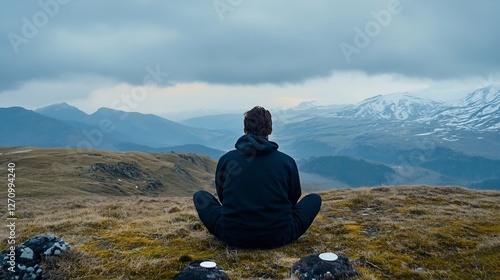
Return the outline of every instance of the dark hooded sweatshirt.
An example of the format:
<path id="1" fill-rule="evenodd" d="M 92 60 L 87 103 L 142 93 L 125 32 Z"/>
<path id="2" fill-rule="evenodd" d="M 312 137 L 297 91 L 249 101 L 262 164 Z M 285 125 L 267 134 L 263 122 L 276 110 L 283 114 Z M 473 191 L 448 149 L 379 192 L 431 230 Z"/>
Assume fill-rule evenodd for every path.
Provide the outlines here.
<path id="1" fill-rule="evenodd" d="M 235 145 L 236 150 L 231 151 L 222 156 L 218 163 L 216 173 L 216 187 L 219 199 L 222 204 L 221 215 L 221 238 L 230 245 L 245 247 L 273 247 L 282 245 L 290 234 L 292 219 L 292 208 L 297 202 L 301 194 L 301 190 L 297 165 L 293 158 L 277 150 L 279 145 L 263 137 L 250 134 L 246 134 L 238 139 Z"/>

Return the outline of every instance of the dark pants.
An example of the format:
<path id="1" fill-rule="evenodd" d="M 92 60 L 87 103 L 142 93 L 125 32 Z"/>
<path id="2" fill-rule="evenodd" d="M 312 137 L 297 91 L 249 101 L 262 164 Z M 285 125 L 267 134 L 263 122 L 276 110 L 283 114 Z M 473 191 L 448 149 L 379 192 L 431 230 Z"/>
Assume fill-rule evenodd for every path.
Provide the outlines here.
<path id="1" fill-rule="evenodd" d="M 319 213 L 321 205 L 321 197 L 316 194 L 309 194 L 300 200 L 296 205 L 292 207 L 292 220 L 288 236 L 284 236 L 279 244 L 267 245 L 263 247 L 269 248 L 282 246 L 290 243 L 296 240 L 305 233 L 312 223 L 317 214 Z M 216 198 L 208 192 L 203 190 L 195 193 L 193 197 L 194 204 L 200 219 L 209 232 L 221 240 L 231 245 L 235 243 L 235 242 L 228 240 L 224 240 L 220 224 L 221 218 L 221 209 L 222 207 Z M 250 245 L 245 247 L 255 247 L 249 244 Z M 254 246 L 258 248 L 262 246 Z"/>

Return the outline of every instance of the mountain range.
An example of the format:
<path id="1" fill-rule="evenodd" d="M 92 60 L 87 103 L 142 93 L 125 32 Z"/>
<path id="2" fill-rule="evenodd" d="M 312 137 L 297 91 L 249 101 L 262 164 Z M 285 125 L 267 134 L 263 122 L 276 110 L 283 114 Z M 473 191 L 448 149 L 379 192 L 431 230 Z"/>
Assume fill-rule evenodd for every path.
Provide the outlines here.
<path id="1" fill-rule="evenodd" d="M 0 146 L 70 147 L 90 150 L 95 149 L 117 151 L 125 150 L 148 151 L 171 151 L 194 152 L 199 153 L 200 149 L 205 150 L 203 154 L 214 157 L 219 156 L 224 152 L 204 146 L 216 142 L 221 143 L 232 140 L 222 132 L 190 127 L 150 114 L 143 114 L 132 112 L 125 112 L 106 108 L 102 108 L 89 115 L 75 107 L 65 103 L 61 103 L 38 109 L 34 111 L 18 107 L 0 108 L 0 115 L 6 122 L 0 125 L 2 132 L 0 139 Z"/>
<path id="2" fill-rule="evenodd" d="M 399 149 L 428 149 L 432 146 L 444 146 L 471 155 L 476 155 L 500 160 L 500 144 L 498 132 L 500 124 L 500 94 L 497 88 L 490 86 L 472 92 L 458 102 L 448 103 L 421 98 L 408 93 L 400 93 L 385 95 L 380 95 L 366 100 L 356 105 L 348 106 L 339 111 L 313 115 L 299 122 L 289 122 L 282 130 L 288 132 L 281 137 L 292 149 L 297 146 L 301 147 L 300 142 L 307 142 L 314 141 L 319 149 L 315 149 L 305 153 L 302 149 L 293 151 L 296 156 L 303 157 L 330 154 L 365 152 L 361 150 L 366 146 L 377 145 L 376 150 L 380 150 L 380 146 L 387 145 Z"/>
<path id="3" fill-rule="evenodd" d="M 500 188 L 495 182 L 500 181 L 500 139 L 498 131 L 500 127 L 500 90 L 494 86 L 488 86 L 471 92 L 461 99 L 450 101 L 437 100 L 422 96 L 417 93 L 396 93 L 372 97 L 354 105 L 336 105 L 320 106 L 310 101 L 288 110 L 272 110 L 274 129 L 271 140 L 278 142 L 281 150 L 296 158 L 305 178 L 312 179 L 307 183 L 323 185 L 327 187 L 348 186 L 358 186 L 354 182 L 356 175 L 345 176 L 346 170 L 337 166 L 365 166 L 359 169 L 360 174 L 373 174 L 366 170 L 382 170 L 383 174 L 371 175 L 385 179 L 372 184 L 425 184 L 443 185 L 452 184 L 478 188 Z M 181 152 L 201 153 L 216 159 L 226 151 L 232 149 L 235 141 L 242 133 L 243 114 L 226 114 L 203 116 L 176 122 L 154 115 L 120 111 L 103 107 L 90 115 L 66 103 L 61 103 L 31 111 L 20 107 L 0 108 L 0 116 L 3 121 L 0 125 L 0 146 L 70 147 L 116 151 Z M 338 168 L 319 168 L 320 164 L 334 166 Z M 379 165 L 391 168 L 391 172 Z"/>

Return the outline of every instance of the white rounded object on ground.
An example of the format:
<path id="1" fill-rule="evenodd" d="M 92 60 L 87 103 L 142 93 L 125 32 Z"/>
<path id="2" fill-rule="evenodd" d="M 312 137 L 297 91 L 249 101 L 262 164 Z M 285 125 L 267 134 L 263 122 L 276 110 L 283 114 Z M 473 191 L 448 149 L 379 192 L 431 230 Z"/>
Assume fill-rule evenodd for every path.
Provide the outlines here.
<path id="1" fill-rule="evenodd" d="M 208 268 L 212 268 L 216 267 L 216 263 L 211 261 L 203 261 L 205 262 L 201 262 L 200 265 L 201 267 Z"/>
<path id="2" fill-rule="evenodd" d="M 323 253 L 319 255 L 319 258 L 325 261 L 334 261 L 338 259 L 338 256 L 336 254 L 328 252 L 329 253 Z"/>

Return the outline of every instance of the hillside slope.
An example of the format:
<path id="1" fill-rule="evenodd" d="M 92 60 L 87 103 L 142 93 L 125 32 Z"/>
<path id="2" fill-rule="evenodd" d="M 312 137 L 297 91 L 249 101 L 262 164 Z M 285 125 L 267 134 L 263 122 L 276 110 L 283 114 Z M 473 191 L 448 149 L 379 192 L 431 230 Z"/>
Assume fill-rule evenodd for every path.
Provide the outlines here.
<path id="1" fill-rule="evenodd" d="M 52 197 L 90 195 L 97 196 L 186 196 L 191 195 L 198 189 L 212 189 L 216 162 L 207 157 L 192 154 L 174 153 L 109 152 L 105 151 L 80 149 L 43 149 L 28 147 L 20 147 L 14 148 L 0 147 L 0 166 L 5 166 L 5 171 L 9 162 L 16 163 L 16 191 L 18 197 Z"/>

